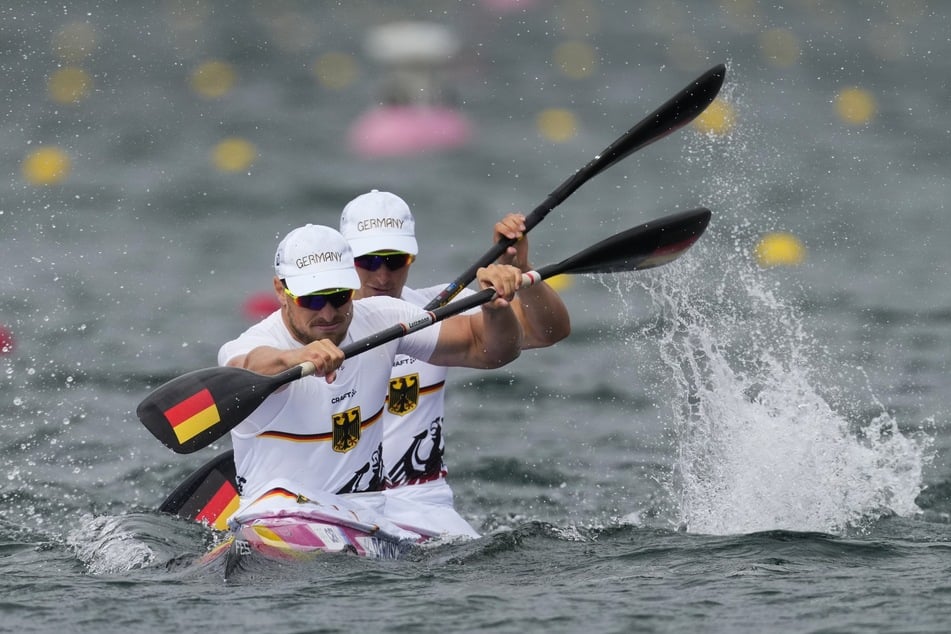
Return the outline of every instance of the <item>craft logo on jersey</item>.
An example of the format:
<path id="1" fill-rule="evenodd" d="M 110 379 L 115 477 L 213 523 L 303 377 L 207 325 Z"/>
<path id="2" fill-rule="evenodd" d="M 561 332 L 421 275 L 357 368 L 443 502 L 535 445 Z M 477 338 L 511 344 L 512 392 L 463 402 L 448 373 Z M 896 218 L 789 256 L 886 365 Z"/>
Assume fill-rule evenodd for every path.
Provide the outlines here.
<path id="1" fill-rule="evenodd" d="M 417 407 L 419 399 L 419 374 L 411 374 L 391 379 L 389 384 L 388 403 L 388 411 L 393 414 L 402 416 L 412 411 Z"/>
<path id="2" fill-rule="evenodd" d="M 361 423 L 360 408 L 356 407 L 333 415 L 332 424 L 333 435 L 332 436 L 332 447 L 335 452 L 345 453 L 351 450 L 358 444 L 361 434 Z"/>

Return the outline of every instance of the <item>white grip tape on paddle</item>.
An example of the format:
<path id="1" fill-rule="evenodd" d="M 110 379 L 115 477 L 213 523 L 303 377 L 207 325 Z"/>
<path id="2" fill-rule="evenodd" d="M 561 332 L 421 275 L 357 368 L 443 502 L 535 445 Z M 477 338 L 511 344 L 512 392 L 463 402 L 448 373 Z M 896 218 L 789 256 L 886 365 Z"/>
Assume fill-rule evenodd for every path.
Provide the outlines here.
<path id="1" fill-rule="evenodd" d="M 526 287 L 533 286 L 540 283 L 542 279 L 541 275 L 535 270 L 523 273 L 521 279 L 521 287 Z"/>

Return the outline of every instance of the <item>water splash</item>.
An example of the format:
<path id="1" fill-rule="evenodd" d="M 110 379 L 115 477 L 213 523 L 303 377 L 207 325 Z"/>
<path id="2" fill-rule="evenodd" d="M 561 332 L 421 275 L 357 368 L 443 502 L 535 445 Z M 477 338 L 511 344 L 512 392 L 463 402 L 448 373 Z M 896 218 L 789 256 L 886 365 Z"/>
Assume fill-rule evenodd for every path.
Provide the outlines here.
<path id="1" fill-rule="evenodd" d="M 77 558 L 83 562 L 91 574 L 115 574 L 149 566 L 156 560 L 155 553 L 127 527 L 122 517 L 116 516 L 99 516 L 85 515 L 78 520 L 76 527 L 67 534 L 67 543 L 75 552 Z"/>
<path id="2" fill-rule="evenodd" d="M 817 349 L 801 330 L 801 322 L 790 308 L 763 293 L 760 286 L 744 286 L 745 275 L 737 278 L 735 287 L 755 309 L 741 321 L 736 314 L 742 295 L 724 303 L 723 297 L 684 294 L 683 280 L 672 270 L 645 285 L 660 316 L 659 331 L 652 334 L 677 393 L 673 430 L 678 455 L 670 485 L 676 489 L 681 523 L 693 532 L 728 534 L 777 529 L 836 532 L 888 514 L 909 515 L 919 511 L 914 501 L 921 490 L 927 438 L 912 439 L 902 434 L 894 418 L 883 411 L 858 430 L 852 430 L 846 417 L 833 408 L 818 386 L 822 384 L 810 352 Z"/>
<path id="3" fill-rule="evenodd" d="M 733 534 L 775 529 L 835 533 L 887 515 L 909 515 L 920 512 L 914 501 L 922 489 L 922 474 L 931 440 L 922 433 L 914 438 L 903 434 L 895 419 L 871 396 L 877 414 L 855 423 L 831 404 L 839 375 L 829 347 L 806 331 L 801 314 L 782 291 L 790 279 L 758 269 L 749 254 L 757 233 L 770 229 L 772 220 L 755 198 L 771 178 L 768 156 L 778 156 L 762 143 L 753 143 L 754 129 L 741 127 L 724 139 L 695 133 L 687 163 L 701 167 L 701 199 L 715 211 L 709 231 L 687 257 L 650 275 L 631 276 L 618 283 L 644 288 L 650 298 L 655 319 L 631 339 L 636 347 L 652 346 L 666 369 L 664 393 L 673 392 L 674 413 L 670 429 L 676 457 L 667 487 L 676 501 L 677 522 L 694 533 Z M 737 102 L 734 87 L 726 86 L 724 96 Z"/>

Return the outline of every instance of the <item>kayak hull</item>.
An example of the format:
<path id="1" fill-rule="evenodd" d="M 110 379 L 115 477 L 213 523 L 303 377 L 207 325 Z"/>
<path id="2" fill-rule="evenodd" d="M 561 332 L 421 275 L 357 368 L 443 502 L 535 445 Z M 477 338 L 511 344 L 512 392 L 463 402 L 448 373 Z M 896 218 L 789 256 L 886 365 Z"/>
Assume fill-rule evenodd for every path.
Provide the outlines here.
<path id="1" fill-rule="evenodd" d="M 381 531 L 368 531 L 332 523 L 317 521 L 308 518 L 277 517 L 258 519 L 237 527 L 229 533 L 227 538 L 203 557 L 201 563 L 211 563 L 225 556 L 232 564 L 243 557 L 257 555 L 271 560 L 288 561 L 305 561 L 326 553 L 345 553 L 373 559 L 396 559 L 406 553 L 418 540 L 402 539 Z"/>

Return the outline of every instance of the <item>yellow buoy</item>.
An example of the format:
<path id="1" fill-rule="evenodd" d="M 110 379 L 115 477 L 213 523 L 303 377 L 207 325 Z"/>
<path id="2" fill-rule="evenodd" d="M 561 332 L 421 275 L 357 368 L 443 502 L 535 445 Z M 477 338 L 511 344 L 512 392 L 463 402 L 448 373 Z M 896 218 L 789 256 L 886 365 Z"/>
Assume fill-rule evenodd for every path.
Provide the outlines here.
<path id="1" fill-rule="evenodd" d="M 802 243 L 793 235 L 785 232 L 775 232 L 764 235 L 755 248 L 755 255 L 759 266 L 765 268 L 779 266 L 794 266 L 800 264 L 805 258 L 805 249 Z"/>
<path id="2" fill-rule="evenodd" d="M 733 127 L 735 119 L 735 115 L 732 106 L 725 102 L 718 99 L 713 102 L 694 120 L 693 125 L 703 133 L 713 135 L 719 136 L 727 134 Z"/>
<path id="3" fill-rule="evenodd" d="M 77 67 L 65 67 L 53 72 L 48 81 L 48 89 L 50 96 L 55 102 L 63 104 L 79 102 L 87 96 L 92 85 L 92 80 L 85 71 Z"/>
<path id="4" fill-rule="evenodd" d="M 22 165 L 22 172 L 25 179 L 30 183 L 36 185 L 48 185 L 58 183 L 68 174 L 70 167 L 70 158 L 61 148 L 51 146 L 37 149 L 28 154 Z"/>
<path id="5" fill-rule="evenodd" d="M 800 47 L 798 39 L 791 31 L 783 28 L 775 28 L 763 32 L 759 38 L 759 45 L 768 63 L 780 67 L 790 67 L 796 62 L 800 55 Z"/>
<path id="6" fill-rule="evenodd" d="M 572 79 L 582 79 L 591 75 L 597 65 L 597 56 L 591 45 L 581 41 L 571 41 L 560 44 L 554 51 L 554 64 L 563 74 Z"/>
<path id="7" fill-rule="evenodd" d="M 257 156 L 257 151 L 254 145 L 243 138 L 232 137 L 222 141 L 216 145 L 212 153 L 212 159 L 215 166 L 218 170 L 226 172 L 235 172 L 247 170 L 253 162 Z"/>
<path id="8" fill-rule="evenodd" d="M 851 125 L 861 125 L 866 124 L 873 118 L 876 108 L 874 97 L 866 90 L 856 87 L 850 87 L 839 92 L 835 100 L 835 106 L 838 116 L 845 122 Z"/>
<path id="9" fill-rule="evenodd" d="M 333 90 L 342 90 L 349 87 L 358 79 L 360 72 L 359 66 L 354 57 L 346 53 L 334 52 L 329 52 L 318 57 L 313 66 L 313 73 L 321 85 Z"/>
<path id="10" fill-rule="evenodd" d="M 231 65 L 223 61 L 211 60 L 200 65 L 191 75 L 190 82 L 192 89 L 204 98 L 217 98 L 225 95 L 232 90 L 236 79 L 236 73 Z"/>
<path id="11" fill-rule="evenodd" d="M 575 115 L 567 109 L 551 108 L 543 111 L 537 116 L 537 127 L 541 135 L 550 141 L 559 142 L 564 142 L 574 137 L 577 131 L 577 127 Z"/>

